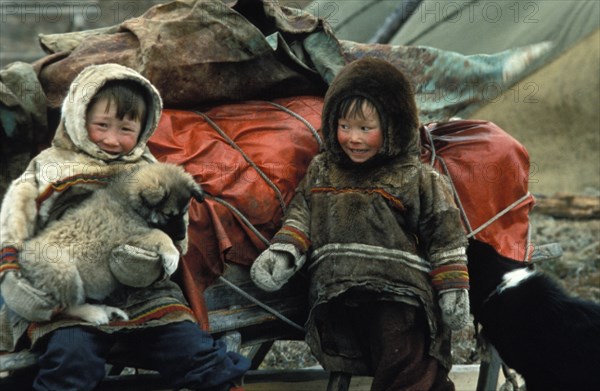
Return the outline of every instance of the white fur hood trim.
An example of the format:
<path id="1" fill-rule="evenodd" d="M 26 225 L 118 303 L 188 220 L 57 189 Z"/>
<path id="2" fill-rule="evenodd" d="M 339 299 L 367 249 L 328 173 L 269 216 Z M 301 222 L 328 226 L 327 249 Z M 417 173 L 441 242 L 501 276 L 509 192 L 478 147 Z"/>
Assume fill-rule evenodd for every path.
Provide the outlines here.
<path id="1" fill-rule="evenodd" d="M 94 65 L 86 67 L 75 79 L 71 84 L 67 95 L 62 106 L 61 120 L 52 143 L 53 146 L 66 149 L 82 151 L 94 158 L 106 161 L 118 159 L 124 161 L 135 161 L 145 154 L 149 154 L 146 148 L 146 143 L 156 129 L 162 109 L 162 101 L 156 88 L 145 78 L 135 71 L 122 65 L 109 63 L 111 64 Z M 147 111 L 146 125 L 135 148 L 130 152 L 117 158 L 103 151 L 99 147 L 89 140 L 85 126 L 85 115 L 90 100 L 105 83 L 111 80 L 131 80 L 139 82 L 147 90 L 152 102 Z"/>

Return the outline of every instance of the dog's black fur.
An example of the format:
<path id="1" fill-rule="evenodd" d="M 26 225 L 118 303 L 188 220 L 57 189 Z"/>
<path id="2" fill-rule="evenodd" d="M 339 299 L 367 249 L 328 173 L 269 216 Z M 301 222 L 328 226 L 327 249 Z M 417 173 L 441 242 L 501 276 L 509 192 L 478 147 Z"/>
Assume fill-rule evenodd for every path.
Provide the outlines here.
<path id="1" fill-rule="evenodd" d="M 496 289 L 502 284 L 505 273 L 525 266 L 521 263 L 502 257 L 490 246 L 473 240 L 468 247 L 469 269 L 471 281 L 470 299 L 472 312 L 476 320 L 482 327 L 482 334 L 497 350 L 505 364 L 517 371 L 524 379 L 528 391 L 575 391 L 600 390 L 600 305 L 573 297 L 566 293 L 559 284 L 540 272 L 534 272 L 515 286 L 504 289 Z"/>

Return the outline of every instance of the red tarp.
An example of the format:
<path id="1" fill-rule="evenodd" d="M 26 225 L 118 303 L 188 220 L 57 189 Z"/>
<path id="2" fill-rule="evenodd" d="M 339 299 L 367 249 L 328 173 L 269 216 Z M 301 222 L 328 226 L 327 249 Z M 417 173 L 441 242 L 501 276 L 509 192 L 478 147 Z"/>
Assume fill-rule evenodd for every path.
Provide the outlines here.
<path id="1" fill-rule="evenodd" d="M 315 135 L 303 120 L 312 126 L 314 130 L 319 129 L 322 99 L 317 97 L 298 97 L 272 101 L 291 112 L 286 111 L 267 102 L 253 101 L 218 106 L 202 112 L 227 136 L 222 135 L 201 115 L 190 111 L 164 110 L 158 128 L 148 144 L 154 155 L 160 160 L 181 165 L 195 177 L 209 197 L 202 203 L 192 202 L 190 209 L 189 249 L 182 263 L 184 289 L 194 311 L 202 323 L 207 319 L 200 293 L 222 273 L 225 260 L 249 266 L 266 246 L 242 221 L 233 211 L 209 196 L 215 196 L 234 206 L 265 238 L 270 239 L 280 226 L 283 214 L 282 201 L 287 205 L 313 156 L 319 151 L 319 144 Z M 244 155 L 264 173 L 281 194 L 281 199 L 277 193 L 247 160 Z"/>
<path id="2" fill-rule="evenodd" d="M 192 202 L 190 209 L 189 249 L 182 263 L 184 288 L 194 311 L 206 328 L 206 312 L 201 294 L 223 271 L 225 261 L 249 266 L 266 246 L 264 239 L 269 240 L 280 226 L 285 206 L 289 203 L 311 159 L 319 150 L 319 130 L 322 99 L 318 97 L 296 97 L 273 101 L 279 108 L 268 102 L 252 101 L 222 105 L 200 113 L 177 110 L 164 110 L 159 126 L 149 143 L 150 149 L 159 160 L 180 164 L 195 177 L 209 196 L 204 203 Z M 427 125 L 431 136 L 422 128 L 422 160 L 430 163 L 432 155 L 431 139 L 435 147 L 435 168 L 444 173 L 441 158 L 447 167 L 471 228 L 476 229 L 520 198 L 525 197 L 521 203 L 477 234 L 476 238 L 493 246 L 502 256 L 524 261 L 528 223 L 528 215 L 535 199 L 528 195 L 529 157 L 524 147 L 493 123 L 482 121 L 456 121 L 447 123 Z M 242 218 L 220 200 L 232 205 L 261 233 L 262 239 L 245 224 Z"/>
<path id="3" fill-rule="evenodd" d="M 431 162 L 432 150 L 430 142 L 432 139 L 436 156 L 434 167 L 440 172 L 446 173 L 443 166 L 444 163 L 466 214 L 470 229 L 476 231 L 480 227 L 512 204 L 517 203 L 513 208 L 476 234 L 475 238 L 492 246 L 500 255 L 519 261 L 526 261 L 526 253 L 531 253 L 531 248 L 527 251 L 527 241 L 529 222 L 529 213 L 534 204 L 534 197 L 528 193 L 529 173 L 530 167 L 528 154 L 524 146 L 492 122 L 472 120 L 463 120 L 437 124 L 430 124 L 422 129 L 422 161 Z M 432 138 L 427 136 L 425 128 L 429 129 Z"/>

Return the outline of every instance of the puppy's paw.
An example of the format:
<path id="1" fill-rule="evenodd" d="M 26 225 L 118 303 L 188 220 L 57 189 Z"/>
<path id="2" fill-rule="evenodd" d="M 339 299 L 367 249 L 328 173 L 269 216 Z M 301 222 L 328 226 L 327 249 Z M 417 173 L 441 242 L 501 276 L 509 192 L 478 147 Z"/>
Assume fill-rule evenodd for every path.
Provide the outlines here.
<path id="1" fill-rule="evenodd" d="M 96 325 L 101 325 L 108 324 L 110 319 L 109 314 L 105 311 L 104 306 L 94 305 L 85 303 L 85 304 L 68 307 L 65 311 L 66 314 L 79 318 L 89 323 Z"/>
<path id="2" fill-rule="evenodd" d="M 168 276 L 172 275 L 177 269 L 180 257 L 180 253 L 175 249 L 165 252 L 161 255 L 163 260 L 163 265 L 165 272 Z"/>
<path id="3" fill-rule="evenodd" d="M 108 318 L 114 320 L 125 320 L 125 321 L 129 320 L 128 314 L 119 308 L 103 305 L 102 306 Z"/>

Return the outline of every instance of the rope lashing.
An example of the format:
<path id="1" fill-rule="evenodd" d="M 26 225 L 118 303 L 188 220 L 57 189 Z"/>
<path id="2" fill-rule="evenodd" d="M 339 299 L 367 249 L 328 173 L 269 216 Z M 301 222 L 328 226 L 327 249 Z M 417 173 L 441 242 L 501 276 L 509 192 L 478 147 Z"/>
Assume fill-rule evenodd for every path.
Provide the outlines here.
<path id="1" fill-rule="evenodd" d="M 266 311 L 270 313 L 287 324 L 300 331 L 305 334 L 306 330 L 301 326 L 289 319 L 273 308 L 265 304 L 243 290 L 222 276 L 220 276 L 219 280 L 228 286 L 239 294 L 251 301 Z"/>
<path id="2" fill-rule="evenodd" d="M 304 118 L 300 115 L 294 112 L 286 107 L 276 103 L 268 101 L 267 103 L 271 104 L 272 106 L 276 107 L 294 117 L 300 121 L 311 131 L 317 142 L 319 146 L 320 151 L 324 150 L 324 144 L 317 130 Z"/>
<path id="3" fill-rule="evenodd" d="M 208 124 L 215 130 L 228 142 L 230 146 L 239 152 L 250 166 L 254 168 L 259 175 L 267 184 L 267 185 L 273 189 L 282 209 L 284 214 L 286 210 L 286 205 L 281 192 L 279 189 L 268 177 L 231 138 L 213 121 L 208 116 L 201 112 L 196 111 L 197 114 L 203 117 Z"/>
<path id="4" fill-rule="evenodd" d="M 430 164 L 433 167 L 436 160 L 439 162 L 443 169 L 444 173 L 449 180 L 455 200 L 459 209 L 468 233 L 466 238 L 471 238 L 486 228 L 526 200 L 532 196 L 529 191 L 524 195 L 499 212 L 487 221 L 475 229 L 473 229 L 468 218 L 457 191 L 445 161 L 441 156 L 437 155 L 432 135 L 431 136 L 430 127 L 426 126 L 425 127 L 427 139 L 429 143 L 431 155 Z M 531 248 L 531 226 L 529 225 L 527 233 L 525 257 L 524 262 L 529 259 Z"/>
<path id="5" fill-rule="evenodd" d="M 240 218 L 245 225 L 267 246 L 271 245 L 270 244 L 269 240 L 257 230 L 244 214 L 238 209 L 228 202 L 218 197 L 207 194 L 204 194 L 206 198 L 212 199 L 226 207 L 233 213 Z"/>
<path id="6" fill-rule="evenodd" d="M 228 142 L 230 146 L 239 152 L 250 166 L 252 166 L 263 179 L 274 191 L 280 203 L 283 213 L 286 211 L 286 206 L 281 192 L 277 187 L 266 175 L 234 141 L 213 121 L 208 116 L 201 112 L 196 111 L 204 120 Z M 262 302 L 246 292 L 222 276 L 219 276 L 219 280 L 242 296 L 254 303 L 266 311 L 287 324 L 303 333 L 307 332 L 304 328 L 291 320 L 273 308 Z M 261 234 L 245 215 L 238 209 L 230 203 L 218 197 L 206 194 L 206 198 L 209 198 L 226 207 L 242 221 L 256 236 L 260 240 L 268 247 L 270 244 L 269 240 Z M 319 150 L 324 150 L 323 142 L 316 129 L 304 118 L 286 107 L 273 102 L 266 102 L 292 116 L 300 121 L 311 131 L 319 146 Z"/>

